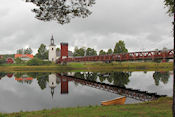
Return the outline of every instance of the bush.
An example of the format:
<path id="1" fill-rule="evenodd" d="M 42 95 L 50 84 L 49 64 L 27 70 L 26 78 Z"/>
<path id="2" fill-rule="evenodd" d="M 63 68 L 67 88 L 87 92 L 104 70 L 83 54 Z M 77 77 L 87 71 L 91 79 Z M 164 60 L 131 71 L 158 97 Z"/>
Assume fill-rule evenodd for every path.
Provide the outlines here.
<path id="1" fill-rule="evenodd" d="M 0 59 L 0 64 L 2 64 L 6 63 L 5 59 Z"/>
<path id="2" fill-rule="evenodd" d="M 43 61 L 37 58 L 33 58 L 35 59 L 32 59 L 27 62 L 27 65 L 32 66 L 46 65 L 48 65 L 52 63 L 49 61 Z"/>
<path id="3" fill-rule="evenodd" d="M 25 62 L 19 58 L 16 58 L 15 61 L 16 64 L 20 64 Z"/>

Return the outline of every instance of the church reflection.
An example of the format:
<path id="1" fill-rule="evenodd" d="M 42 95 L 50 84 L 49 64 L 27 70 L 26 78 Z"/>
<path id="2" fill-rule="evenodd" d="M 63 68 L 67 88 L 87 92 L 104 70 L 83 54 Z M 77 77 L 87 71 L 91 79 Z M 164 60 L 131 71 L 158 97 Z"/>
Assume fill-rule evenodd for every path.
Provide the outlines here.
<path id="1" fill-rule="evenodd" d="M 32 81 L 36 80 L 42 91 L 43 90 L 48 86 L 46 85 L 48 85 L 50 89 L 50 93 L 53 99 L 54 95 L 55 89 L 59 89 L 61 95 L 70 93 L 69 92 L 69 82 L 73 82 L 75 85 L 78 84 L 85 85 L 94 88 L 102 90 L 113 93 L 132 98 L 142 101 L 146 101 L 158 98 L 162 96 L 155 93 L 150 93 L 146 91 L 141 91 L 138 89 L 133 89 L 124 87 L 130 82 L 129 78 L 132 74 L 129 72 L 119 72 L 103 73 L 83 72 L 69 72 L 67 73 L 0 73 L 0 79 L 4 78 L 6 76 L 9 78 L 13 78 L 13 76 L 18 83 L 26 84 L 30 84 L 33 82 Z M 153 74 L 153 78 L 155 81 L 155 85 L 158 85 L 160 81 L 164 83 L 165 85 L 168 81 L 170 76 L 170 72 L 154 72 Z"/>
<path id="2" fill-rule="evenodd" d="M 52 99 L 53 97 L 55 88 L 56 88 L 58 82 L 58 85 L 60 81 L 61 83 L 61 89 L 60 93 L 63 94 L 68 94 L 68 78 L 64 77 L 61 77 L 63 76 L 56 74 L 58 75 L 54 74 L 50 74 L 49 77 L 49 86 L 51 90 Z"/>

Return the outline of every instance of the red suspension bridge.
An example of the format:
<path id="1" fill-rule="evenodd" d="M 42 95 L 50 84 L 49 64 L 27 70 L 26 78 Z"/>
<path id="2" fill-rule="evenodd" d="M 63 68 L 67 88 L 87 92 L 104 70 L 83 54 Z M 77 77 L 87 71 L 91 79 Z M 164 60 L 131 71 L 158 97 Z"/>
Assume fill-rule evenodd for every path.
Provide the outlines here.
<path id="1" fill-rule="evenodd" d="M 150 51 L 134 52 L 127 53 L 115 54 L 105 55 L 93 56 L 89 56 L 73 57 L 69 57 L 68 54 L 68 43 L 61 43 L 61 55 L 59 59 L 58 58 L 57 63 L 68 62 L 77 62 L 94 61 L 110 61 L 108 62 L 113 61 L 128 61 L 145 60 L 151 60 L 162 59 L 162 62 L 165 62 L 166 59 L 173 59 L 174 57 L 174 51 L 173 49 L 167 50 Z"/>

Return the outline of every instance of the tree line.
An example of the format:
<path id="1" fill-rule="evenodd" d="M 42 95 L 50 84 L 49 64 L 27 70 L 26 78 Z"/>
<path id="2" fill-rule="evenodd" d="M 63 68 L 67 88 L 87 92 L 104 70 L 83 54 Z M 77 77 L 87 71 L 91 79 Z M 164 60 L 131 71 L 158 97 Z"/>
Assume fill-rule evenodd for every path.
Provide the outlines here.
<path id="1" fill-rule="evenodd" d="M 74 51 L 73 56 L 89 56 L 104 55 L 112 54 L 127 53 L 128 51 L 128 50 L 125 46 L 125 45 L 124 41 L 120 40 L 118 40 L 120 41 L 116 43 L 114 49 L 109 48 L 107 51 L 103 50 L 103 49 L 99 51 L 99 54 L 97 54 L 97 51 L 93 48 L 87 48 L 87 49 L 84 47 L 80 47 L 82 48 L 75 47 Z"/>

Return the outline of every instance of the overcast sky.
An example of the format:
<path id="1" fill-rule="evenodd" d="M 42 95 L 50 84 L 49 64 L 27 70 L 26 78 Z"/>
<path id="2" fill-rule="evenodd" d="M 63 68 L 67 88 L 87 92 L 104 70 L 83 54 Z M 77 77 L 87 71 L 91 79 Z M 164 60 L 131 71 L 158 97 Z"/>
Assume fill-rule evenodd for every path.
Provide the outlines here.
<path id="1" fill-rule="evenodd" d="M 57 24 L 56 21 L 49 22 L 45 22 L 35 19 L 35 14 L 30 10 L 36 7 L 31 3 L 26 3 L 25 0 L 0 0 L 0 54 L 9 54 L 16 53 L 17 49 L 30 47 L 34 50 L 34 54 L 41 43 L 43 43 L 48 46 L 50 42 L 51 35 L 53 34 L 55 41 L 56 45 L 59 46 L 60 42 L 69 42 L 69 49 L 73 50 L 75 46 L 82 47 L 90 47 L 95 49 L 98 51 L 102 49 L 106 50 L 110 48 L 114 48 L 116 42 L 122 40 L 125 42 L 126 46 L 130 52 L 137 51 L 160 49 L 166 47 L 170 49 L 173 48 L 173 38 L 172 29 L 173 27 L 171 23 L 173 21 L 173 17 L 169 17 L 166 13 L 167 10 L 164 5 L 163 0 L 96 0 L 96 4 L 92 8 L 92 14 L 85 19 L 79 18 L 72 19 L 71 23 L 63 25 Z"/>

